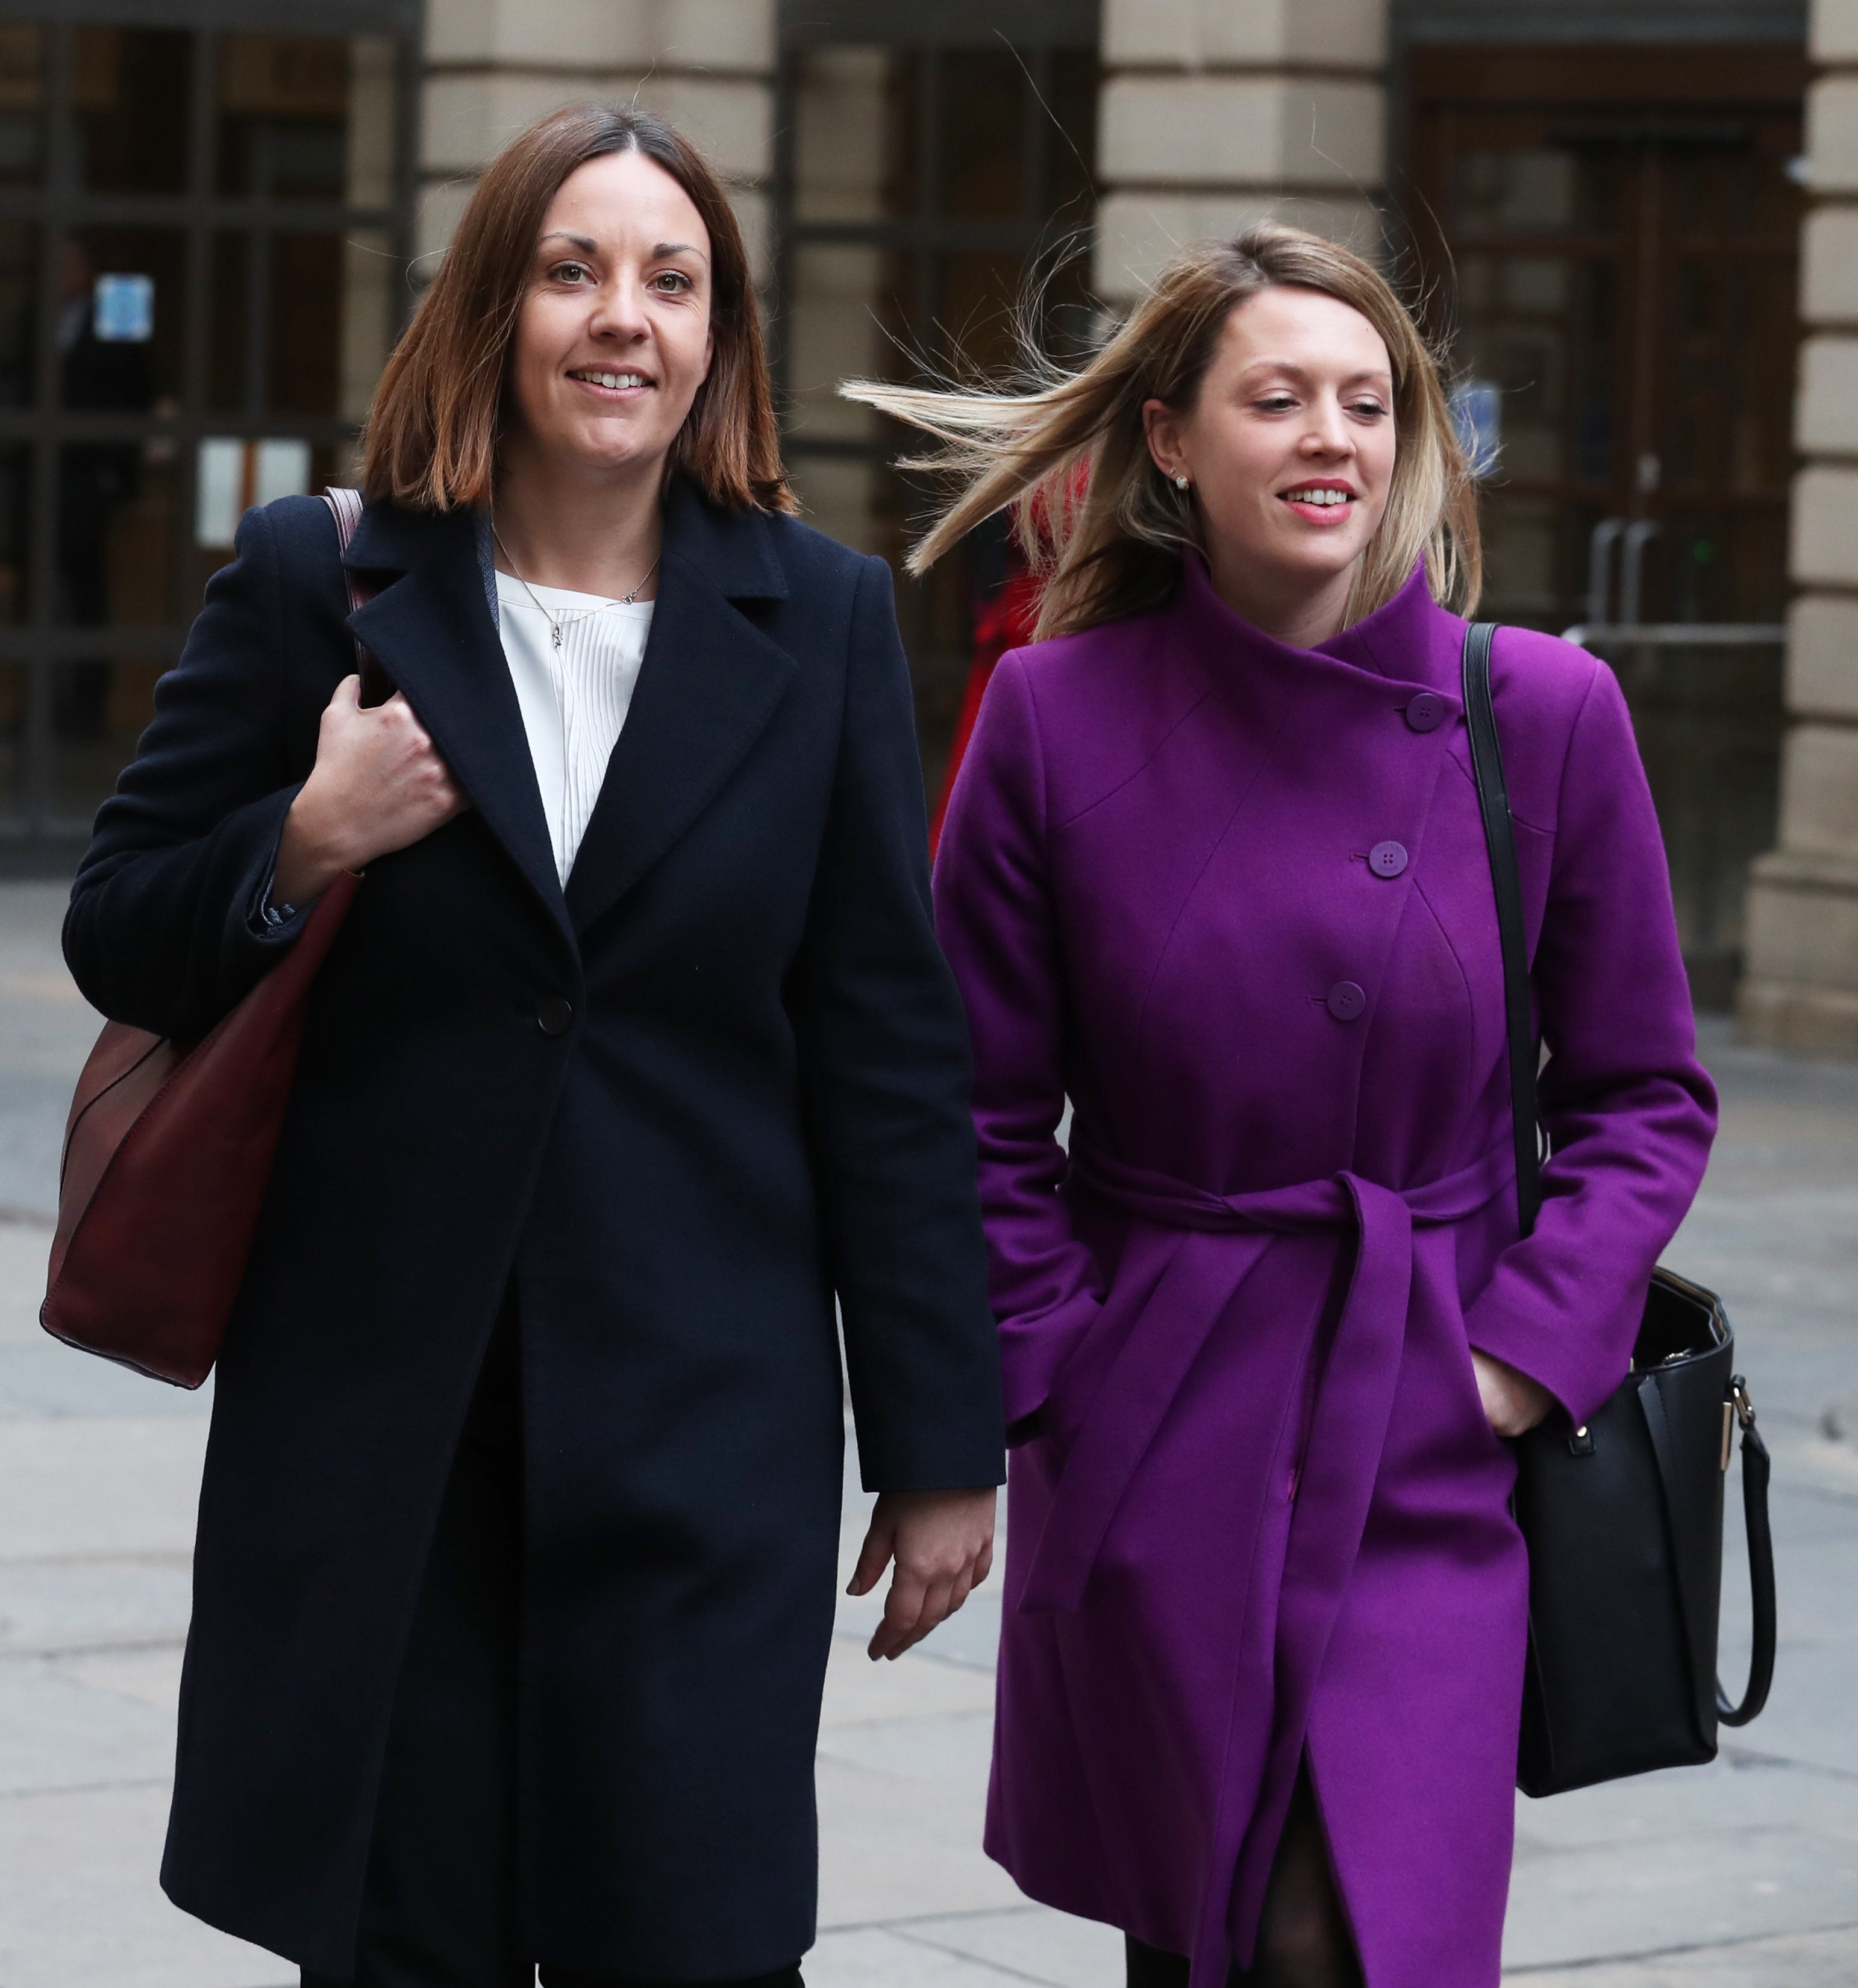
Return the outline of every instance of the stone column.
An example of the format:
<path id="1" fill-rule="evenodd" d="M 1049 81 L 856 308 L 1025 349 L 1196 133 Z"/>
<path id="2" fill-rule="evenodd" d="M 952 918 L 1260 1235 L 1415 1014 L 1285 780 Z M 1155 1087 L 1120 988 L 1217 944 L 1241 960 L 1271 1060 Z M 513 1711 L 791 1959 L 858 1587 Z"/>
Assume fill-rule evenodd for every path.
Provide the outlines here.
<path id="1" fill-rule="evenodd" d="M 1739 999 L 1742 1030 L 1750 1038 L 1809 1052 L 1858 1055 L 1858 0 L 1813 0 L 1811 48 L 1819 70 L 1809 96 L 1807 171 L 1811 201 L 1803 234 L 1802 348 L 1796 406 L 1796 440 L 1804 459 L 1794 484 L 1791 572 L 1800 589 L 1792 611 L 1786 697 L 1791 722 L 1782 764 L 1778 847 L 1755 864 L 1748 902 L 1747 969 Z"/>
<path id="2" fill-rule="evenodd" d="M 1385 173 L 1386 0 L 1105 0 L 1098 171 L 1103 188 L 1096 257 L 1096 284 L 1111 301 L 1129 299 L 1181 245 L 1232 233 L 1261 216 L 1272 215 L 1376 251 L 1381 240 L 1374 203 Z"/>
<path id="3" fill-rule="evenodd" d="M 777 42 L 776 0 L 428 0 L 418 247 L 424 255 L 444 248 L 483 164 L 506 140 L 537 117 L 563 104 L 591 100 L 633 101 L 670 120 L 702 147 L 729 188 L 760 282 L 766 282 L 770 261 L 768 188 L 773 167 L 773 99 Z"/>

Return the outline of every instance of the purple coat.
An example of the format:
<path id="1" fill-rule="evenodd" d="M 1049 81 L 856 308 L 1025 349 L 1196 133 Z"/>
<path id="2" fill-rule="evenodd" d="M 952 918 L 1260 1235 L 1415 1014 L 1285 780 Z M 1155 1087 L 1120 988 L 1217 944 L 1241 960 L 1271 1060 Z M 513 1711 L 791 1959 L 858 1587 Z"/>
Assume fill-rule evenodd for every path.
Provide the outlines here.
<path id="1" fill-rule="evenodd" d="M 1586 651 L 1523 630 L 1499 634 L 1492 665 L 1548 1063 L 1541 1097 L 1553 1148 L 1538 1230 L 1520 1241 L 1513 1192 L 1498 933 L 1459 693 L 1463 622 L 1433 604 L 1418 573 L 1393 603 L 1312 652 L 1271 640 L 1225 607 L 1193 558 L 1173 600 L 1155 612 L 1007 655 L 994 674 L 953 801 L 936 877 L 940 935 L 966 996 L 976 1056 L 975 1114 L 1012 1435 L 1008 1565 L 987 1848 L 1031 1896 L 1194 1956 L 1196 1988 L 1250 1961 L 1266 1878 L 1301 1759 L 1306 1754 L 1370 1988 L 1495 1988 L 1508 1879 L 1526 1608 L 1526 1554 L 1507 1507 L 1514 1466 L 1481 1412 L 1469 1350 L 1481 1347 L 1539 1380 L 1579 1418 L 1626 1374 L 1648 1274 L 1693 1198 L 1714 1129 L 1714 1093 L 1699 1063 L 1659 829 L 1615 678 Z M 1075 1107 L 1068 1161 L 1054 1137 L 1067 1097 Z"/>

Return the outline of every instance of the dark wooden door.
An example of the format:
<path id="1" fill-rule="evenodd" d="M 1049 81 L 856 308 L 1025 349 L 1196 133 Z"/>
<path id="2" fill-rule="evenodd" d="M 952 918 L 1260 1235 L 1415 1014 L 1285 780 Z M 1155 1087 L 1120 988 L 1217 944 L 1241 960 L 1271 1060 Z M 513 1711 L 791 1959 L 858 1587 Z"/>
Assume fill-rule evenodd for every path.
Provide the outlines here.
<path id="1" fill-rule="evenodd" d="M 1609 548 L 1606 619 L 1618 619 L 1633 595 L 1646 620 L 1775 623 L 1784 617 L 1795 356 L 1803 59 L 1785 49 L 1430 51 L 1414 63 L 1410 215 L 1437 333 L 1450 345 L 1459 376 L 1499 390 L 1501 447 L 1485 488 L 1488 615 L 1554 630 L 1589 619 L 1595 527 L 1612 519 L 1643 527 Z M 1726 1002 L 1738 965 L 1747 863 L 1773 840 L 1782 713 L 1781 651 L 1750 648 L 1615 649 L 1667 833 L 1683 935 L 1698 996 L 1711 1006 Z"/>

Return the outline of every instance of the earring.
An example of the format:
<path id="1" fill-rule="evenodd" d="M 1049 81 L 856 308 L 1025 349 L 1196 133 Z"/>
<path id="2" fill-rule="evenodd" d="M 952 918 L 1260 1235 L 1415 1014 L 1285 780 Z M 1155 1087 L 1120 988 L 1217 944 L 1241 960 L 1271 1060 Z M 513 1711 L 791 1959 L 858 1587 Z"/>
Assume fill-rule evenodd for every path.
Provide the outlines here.
<path id="1" fill-rule="evenodd" d="M 1186 472 L 1178 470 L 1173 473 L 1173 480 L 1179 489 L 1185 491 L 1190 487 L 1190 479 Z"/>

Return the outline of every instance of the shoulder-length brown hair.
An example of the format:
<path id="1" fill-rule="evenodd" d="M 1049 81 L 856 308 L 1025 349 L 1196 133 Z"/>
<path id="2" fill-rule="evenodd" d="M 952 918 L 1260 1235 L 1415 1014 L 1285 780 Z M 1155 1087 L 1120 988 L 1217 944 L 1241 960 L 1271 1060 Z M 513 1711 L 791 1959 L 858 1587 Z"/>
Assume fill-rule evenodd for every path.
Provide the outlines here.
<path id="1" fill-rule="evenodd" d="M 489 505 L 511 347 L 545 213 L 562 184 L 580 166 L 607 154 L 636 150 L 670 174 L 695 205 L 710 238 L 712 353 L 709 371 L 672 446 L 668 468 L 692 480 L 714 502 L 729 509 L 794 509 L 781 462 L 770 384 L 748 258 L 740 229 L 720 183 L 695 146 L 664 120 L 637 110 L 591 104 L 558 110 L 529 128 L 497 155 L 479 181 L 433 282 L 383 373 L 365 428 L 366 496 L 429 512 Z"/>
<path id="2" fill-rule="evenodd" d="M 840 390 L 939 437 L 946 447 L 915 465 L 953 473 L 959 491 L 908 560 L 919 574 L 985 518 L 1011 506 L 1018 533 L 1045 584 L 1035 639 L 1075 631 L 1155 607 L 1173 590 L 1183 550 L 1203 544 L 1196 505 L 1154 465 L 1141 411 L 1150 398 L 1184 413 L 1195 406 L 1225 322 L 1237 306 L 1265 288 L 1296 287 L 1322 292 L 1356 309 L 1379 333 L 1392 361 L 1396 455 L 1386 510 L 1364 557 L 1345 611 L 1351 624 L 1386 604 L 1423 559 L 1432 593 L 1441 604 L 1470 612 L 1481 590 L 1481 556 L 1475 490 L 1450 418 L 1438 363 L 1408 311 L 1384 278 L 1364 259 L 1319 236 L 1267 221 L 1178 258 L 1088 363 L 1067 374 L 1031 356 L 1035 386 L 1028 392 L 948 392 L 852 381 Z"/>

